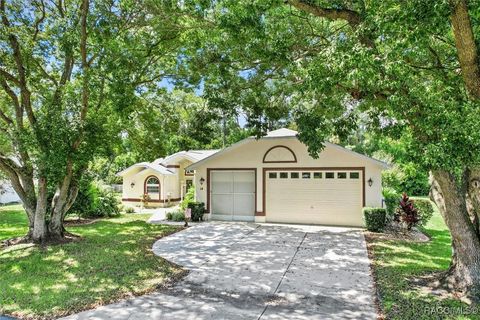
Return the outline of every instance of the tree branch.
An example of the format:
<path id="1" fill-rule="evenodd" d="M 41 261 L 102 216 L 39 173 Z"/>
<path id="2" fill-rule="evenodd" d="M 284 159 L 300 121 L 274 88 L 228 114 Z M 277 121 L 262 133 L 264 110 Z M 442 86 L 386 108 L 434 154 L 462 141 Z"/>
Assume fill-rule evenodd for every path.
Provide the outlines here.
<path id="1" fill-rule="evenodd" d="M 17 72 L 19 76 L 19 85 L 21 96 L 21 107 L 27 112 L 27 116 L 32 126 L 34 126 L 36 122 L 32 107 L 31 108 L 30 91 L 28 90 L 26 78 L 25 68 L 19 43 L 16 36 L 11 33 L 8 36 L 9 42 L 13 52 L 13 54 L 17 69 Z M 5 0 L 0 0 L 0 12 L 2 16 L 2 22 L 7 28 L 10 28 L 10 23 L 7 17 L 5 9 Z"/>
<path id="2" fill-rule="evenodd" d="M 302 11 L 309 13 L 315 16 L 320 17 L 326 18 L 332 20 L 344 20 L 348 22 L 352 27 L 357 27 L 361 23 L 362 19 L 358 12 L 348 9 L 323 8 L 317 5 L 307 2 L 303 0 L 287 0 L 287 3 Z"/>
<path id="3" fill-rule="evenodd" d="M 37 36 L 39 32 L 39 29 L 40 25 L 44 20 L 46 15 L 45 10 L 45 4 L 43 0 L 41 0 L 40 3 L 41 10 L 41 14 L 40 18 L 36 20 L 35 25 L 35 31 L 33 37 L 33 41 L 36 41 Z"/>
<path id="4" fill-rule="evenodd" d="M 286 2 L 301 11 L 311 14 L 315 16 L 332 20 L 342 20 L 348 22 L 352 29 L 356 30 L 363 21 L 362 16 L 356 11 L 345 8 L 338 9 L 336 8 L 324 8 L 318 5 L 308 2 L 304 0 L 285 0 Z M 365 46 L 369 48 L 376 48 L 374 40 L 370 35 L 364 32 L 359 35 L 360 42 Z"/>
<path id="5" fill-rule="evenodd" d="M 23 112 L 22 112 L 18 98 L 14 91 L 10 87 L 7 83 L 3 78 L 0 78 L 0 84 L 4 90 L 10 98 L 14 106 L 15 112 L 16 113 L 17 127 L 22 128 L 23 126 Z M 10 124 L 14 122 L 10 119 L 7 121 Z"/>
<path id="6" fill-rule="evenodd" d="M 14 161 L 7 157 L 0 155 L 0 168 L 3 172 L 7 174 L 10 180 L 15 191 L 19 196 L 24 203 L 31 208 L 33 208 L 32 203 L 27 191 L 26 191 L 21 182 L 20 172 L 21 168 Z"/>
<path id="7" fill-rule="evenodd" d="M 58 86 L 58 83 L 56 79 L 45 70 L 41 64 L 37 59 L 33 58 L 34 62 L 40 70 L 41 72 L 45 77 L 53 82 L 55 86 Z"/>
<path id="8" fill-rule="evenodd" d="M 83 78 L 82 101 L 82 106 L 80 116 L 82 122 L 85 118 L 88 110 L 89 90 L 88 86 L 89 72 L 89 64 L 87 58 L 87 18 L 89 7 L 89 0 L 83 0 L 82 4 L 81 13 L 81 39 L 80 43 L 81 59 L 81 64 L 83 71 Z"/>
<path id="9" fill-rule="evenodd" d="M 468 10 L 468 6 L 466 0 L 458 0 L 453 3 L 454 7 L 451 15 L 451 19 L 457 52 L 464 81 L 467 91 L 471 98 L 476 100 L 480 100 L 480 69 L 478 51 L 474 37 L 473 30 Z"/>
<path id="10" fill-rule="evenodd" d="M 0 69 L 0 75 L 8 81 L 12 82 L 13 83 L 18 86 L 20 83 L 18 79 L 11 74 L 5 70 L 1 68 Z"/>

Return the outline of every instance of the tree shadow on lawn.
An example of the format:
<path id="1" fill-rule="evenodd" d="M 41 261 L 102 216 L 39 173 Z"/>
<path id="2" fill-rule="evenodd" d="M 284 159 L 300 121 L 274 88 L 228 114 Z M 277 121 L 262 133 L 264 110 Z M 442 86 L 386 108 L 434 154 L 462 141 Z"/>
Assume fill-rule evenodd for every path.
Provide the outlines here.
<path id="1" fill-rule="evenodd" d="M 153 254 L 151 247 L 155 239 L 179 230 L 171 226 L 150 225 L 141 220 L 127 221 L 114 221 L 102 220 L 90 225 L 67 228 L 71 232 L 79 235 L 85 238 L 79 242 L 47 247 L 42 250 L 38 246 L 28 247 L 23 250 L 0 251 L 0 272 L 2 279 L 0 286 L 0 311 L 22 317 L 43 317 L 52 318 L 90 308 L 129 296 L 142 294 L 152 291 L 170 278 L 174 278 L 182 273 L 182 269 Z"/>
<path id="2" fill-rule="evenodd" d="M 391 240 L 383 241 L 372 239 L 375 261 L 375 275 L 379 297 L 382 303 L 386 319 L 480 319 L 480 315 L 456 315 L 448 316 L 432 312 L 432 308 L 437 307 L 449 308 L 450 312 L 456 308 L 465 308 L 467 305 L 457 300 L 443 298 L 422 292 L 412 284 L 414 280 L 425 275 L 437 273 L 448 269 L 451 258 L 451 238 L 448 230 L 426 229 L 432 241 L 424 243 Z"/>

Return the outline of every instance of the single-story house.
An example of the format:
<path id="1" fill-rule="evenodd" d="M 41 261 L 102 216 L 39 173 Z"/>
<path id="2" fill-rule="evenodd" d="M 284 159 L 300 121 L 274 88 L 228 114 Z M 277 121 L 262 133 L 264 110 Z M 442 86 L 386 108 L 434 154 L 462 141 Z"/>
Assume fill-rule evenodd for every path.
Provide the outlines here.
<path id="1" fill-rule="evenodd" d="M 325 141 L 325 147 L 317 159 L 310 156 L 305 145 L 297 137 L 297 132 L 284 128 L 270 132 L 259 140 L 254 137 L 247 138 L 229 147 L 214 153 L 188 166 L 187 171 L 195 171 L 196 201 L 205 202 L 209 219 L 220 220 L 335 225 L 348 226 L 364 226 L 362 208 L 367 206 L 372 207 L 382 207 L 381 178 L 382 171 L 389 166 L 385 163 Z"/>
<path id="2" fill-rule="evenodd" d="M 157 159 L 152 162 L 143 162 L 135 164 L 116 174 L 123 178 L 122 202 L 126 205 L 133 206 L 140 206 L 144 195 L 148 195 L 148 206 L 167 206 L 182 200 L 188 189 L 193 183 L 194 172 L 184 169 L 188 166 L 217 152 L 219 150 L 193 150 L 178 152 L 164 158 Z"/>

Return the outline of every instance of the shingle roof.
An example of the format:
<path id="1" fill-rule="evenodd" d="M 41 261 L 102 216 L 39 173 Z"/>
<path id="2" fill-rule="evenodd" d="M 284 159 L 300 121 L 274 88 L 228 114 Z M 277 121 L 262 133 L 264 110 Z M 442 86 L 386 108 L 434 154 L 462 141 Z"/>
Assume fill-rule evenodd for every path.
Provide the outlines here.
<path id="1" fill-rule="evenodd" d="M 194 163 L 203 159 L 219 151 L 220 150 L 190 150 L 188 151 L 181 151 L 171 155 L 164 158 L 159 158 L 151 162 L 143 162 L 135 164 L 123 170 L 116 175 L 122 176 L 131 170 L 135 168 L 144 168 L 140 171 L 142 171 L 148 168 L 157 172 L 163 175 L 171 175 L 175 173 L 166 167 L 168 164 L 174 163 L 182 159 L 187 159 Z"/>
<path id="2" fill-rule="evenodd" d="M 267 138 L 270 137 L 293 137 L 297 136 L 298 132 L 297 131 L 286 128 L 282 128 L 280 129 L 279 129 L 268 132 L 266 136 L 263 136 Z"/>

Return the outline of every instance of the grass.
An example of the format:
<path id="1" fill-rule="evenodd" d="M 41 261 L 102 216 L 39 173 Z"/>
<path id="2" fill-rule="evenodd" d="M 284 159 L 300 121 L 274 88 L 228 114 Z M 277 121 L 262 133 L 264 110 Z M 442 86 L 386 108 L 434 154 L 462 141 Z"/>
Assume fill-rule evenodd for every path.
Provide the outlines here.
<path id="1" fill-rule="evenodd" d="M 149 215 L 135 214 L 100 220 L 91 224 L 66 228 L 71 232 L 83 237 L 82 241 L 49 247 L 45 249 L 31 245 L 17 245 L 0 250 L 0 314 L 7 314 L 23 318 L 54 318 L 114 301 L 127 296 L 143 294 L 155 290 L 167 280 L 180 276 L 183 271 L 179 268 L 156 256 L 150 250 L 155 239 L 176 231 L 175 227 L 163 225 L 152 225 L 145 223 Z M 0 240 L 24 235 L 27 231 L 25 214 L 19 206 L 0 207 Z"/>
<path id="2" fill-rule="evenodd" d="M 424 319 L 480 319 L 480 314 L 468 315 L 466 310 L 468 306 L 460 301 L 440 298 L 431 294 L 423 293 L 411 287 L 409 280 L 415 277 L 438 271 L 446 270 L 449 266 L 451 254 L 450 234 L 438 211 L 436 211 L 424 230 L 432 239 L 427 243 L 415 243 L 404 241 L 369 239 L 369 243 L 373 258 L 374 273 L 380 300 L 381 307 L 387 319 L 413 319 L 417 320 Z M 431 312 L 432 308 L 443 309 L 450 313 Z"/>
<path id="3" fill-rule="evenodd" d="M 11 205 L 9 206 L 0 207 L 0 241 L 5 240 L 11 238 L 22 236 L 26 234 L 28 230 L 28 226 L 27 217 L 21 205 Z"/>

